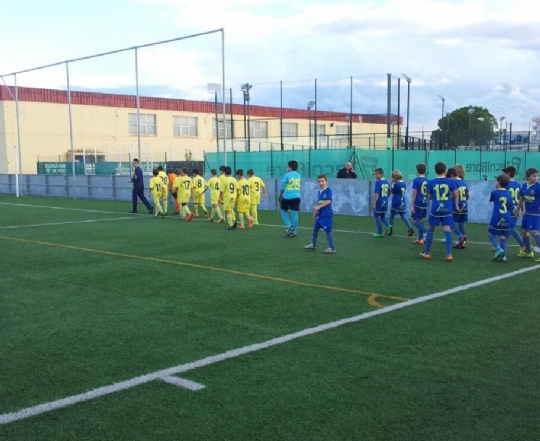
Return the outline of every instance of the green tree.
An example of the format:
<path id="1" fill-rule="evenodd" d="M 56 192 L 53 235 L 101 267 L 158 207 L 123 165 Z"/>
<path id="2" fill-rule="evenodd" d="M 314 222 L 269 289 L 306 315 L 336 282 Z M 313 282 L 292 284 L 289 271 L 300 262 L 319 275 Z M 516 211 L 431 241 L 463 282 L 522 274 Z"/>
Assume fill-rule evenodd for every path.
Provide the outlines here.
<path id="1" fill-rule="evenodd" d="M 479 149 L 488 149 L 495 137 L 498 126 L 498 120 L 485 108 L 477 106 L 469 106 L 460 108 L 448 113 L 444 118 L 439 119 L 438 124 L 438 129 L 432 132 L 431 138 L 436 149 L 454 149 L 463 146 L 469 147 L 474 146 Z"/>

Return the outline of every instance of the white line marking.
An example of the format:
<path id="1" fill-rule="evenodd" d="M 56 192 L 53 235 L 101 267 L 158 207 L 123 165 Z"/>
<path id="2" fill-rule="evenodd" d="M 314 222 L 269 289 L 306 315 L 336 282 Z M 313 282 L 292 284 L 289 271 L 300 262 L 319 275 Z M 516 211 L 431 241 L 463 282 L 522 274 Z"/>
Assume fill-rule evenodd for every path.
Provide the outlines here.
<path id="1" fill-rule="evenodd" d="M 107 219 L 84 220 L 78 221 L 71 221 L 51 223 L 34 224 L 10 226 L 0 227 L 0 229 L 13 229 L 29 227 L 55 226 L 59 225 L 76 224 L 88 223 L 108 221 L 113 221 L 130 219 L 137 219 L 137 217 L 130 216 L 130 217 L 111 218 Z"/>
<path id="2" fill-rule="evenodd" d="M 126 213 L 120 212 L 103 211 L 97 210 L 80 209 L 72 208 L 59 207 L 49 206 L 44 206 L 25 204 L 19 204 L 0 202 L 0 205 L 5 205 L 22 207 L 35 208 L 53 209 L 58 210 L 75 211 L 79 211 L 91 213 L 114 214 L 124 214 Z"/>
<path id="3" fill-rule="evenodd" d="M 530 267 L 453 288 L 400 303 L 384 308 L 310 328 L 262 342 L 239 348 L 192 362 L 176 366 L 137 377 L 124 381 L 105 386 L 80 394 L 67 397 L 62 399 L 23 409 L 19 411 L 0 415 L 0 424 L 6 424 L 79 403 L 124 390 L 159 379 L 163 380 L 168 377 L 250 353 L 278 345 L 300 338 L 333 329 L 347 324 L 354 323 L 373 317 L 445 296 L 481 286 L 540 269 L 540 264 Z"/>
<path id="4" fill-rule="evenodd" d="M 184 388 L 194 391 L 200 390 L 205 388 L 206 386 L 196 382 L 182 378 L 174 376 L 170 376 L 166 377 L 163 377 L 162 380 L 170 384 Z"/>

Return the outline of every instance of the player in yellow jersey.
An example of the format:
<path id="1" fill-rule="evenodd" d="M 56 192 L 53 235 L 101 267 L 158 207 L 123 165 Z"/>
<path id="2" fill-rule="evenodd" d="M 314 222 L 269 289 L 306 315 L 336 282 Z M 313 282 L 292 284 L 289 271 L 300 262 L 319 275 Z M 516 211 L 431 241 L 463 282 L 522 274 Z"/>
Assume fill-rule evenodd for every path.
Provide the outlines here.
<path id="1" fill-rule="evenodd" d="M 249 215 L 250 207 L 250 184 L 247 179 L 245 179 L 242 169 L 238 169 L 236 173 L 238 189 L 237 204 L 237 208 L 239 219 L 239 229 L 244 229 L 244 216 L 245 214 L 248 220 L 248 224 L 249 228 L 253 228 L 254 219 Z"/>
<path id="2" fill-rule="evenodd" d="M 226 166 L 222 165 L 219 170 L 220 170 L 220 175 L 219 180 L 220 178 L 222 186 L 224 189 L 227 183 L 226 179 L 225 170 Z M 225 213 L 225 210 L 223 206 L 223 201 L 224 200 L 220 199 L 221 209 L 222 213 Z M 236 221 L 236 217 L 233 209 L 232 213 L 233 217 L 233 220 Z M 231 170 L 231 175 L 232 173 L 232 168 Z"/>
<path id="3" fill-rule="evenodd" d="M 198 209 L 200 205 L 203 208 L 206 218 L 208 218 L 209 214 L 206 208 L 205 203 L 205 197 L 204 193 L 208 190 L 208 185 L 202 176 L 200 176 L 198 169 L 193 169 L 192 188 L 193 193 L 194 211 L 195 217 L 198 217 Z"/>
<path id="4" fill-rule="evenodd" d="M 190 210 L 188 206 L 189 201 L 191 193 L 192 181 L 188 174 L 187 168 L 182 168 L 181 174 L 175 181 L 173 187 L 173 191 L 177 191 L 177 199 L 181 207 L 179 216 L 184 220 L 191 221 L 194 215 Z"/>
<path id="5" fill-rule="evenodd" d="M 238 187 L 236 179 L 234 177 L 230 176 L 232 172 L 231 167 L 226 166 L 224 170 L 225 178 L 225 185 L 222 189 L 220 193 L 220 198 L 223 202 L 224 210 L 227 216 L 228 226 L 227 230 L 232 230 L 237 227 L 237 223 L 234 217 L 234 213 L 233 209 L 236 203 Z"/>
<path id="6" fill-rule="evenodd" d="M 211 173 L 211 177 L 208 182 L 208 186 L 210 190 L 210 194 L 212 209 L 211 214 L 207 221 L 213 222 L 216 213 L 218 217 L 218 223 L 223 223 L 223 216 L 219 206 L 220 194 L 222 186 L 220 178 L 217 177 L 217 170 L 212 168 Z"/>
<path id="7" fill-rule="evenodd" d="M 265 199 L 267 198 L 266 188 L 264 183 L 262 179 L 256 176 L 252 168 L 247 171 L 248 181 L 250 185 L 250 201 L 251 215 L 254 221 L 253 224 L 255 225 L 259 225 L 258 218 L 258 214 L 257 207 L 260 203 L 261 197 L 261 190 Z"/>
<path id="8" fill-rule="evenodd" d="M 164 190 L 164 186 L 160 177 L 159 178 L 159 173 L 158 169 L 153 169 L 153 176 L 150 180 L 149 187 L 149 196 L 153 197 L 154 203 L 154 217 L 163 216 L 163 210 L 160 203 L 160 199 L 162 197 Z"/>
<path id="9" fill-rule="evenodd" d="M 174 202 L 175 206 L 175 210 L 174 214 L 177 215 L 180 213 L 180 208 L 178 203 L 177 196 L 176 192 L 173 192 L 173 186 L 176 179 L 180 174 L 180 170 L 177 169 L 173 172 L 168 173 L 169 185 L 169 189 L 170 193 L 173 197 Z"/>
<path id="10" fill-rule="evenodd" d="M 158 177 L 162 180 L 163 188 L 162 205 L 163 203 L 163 215 L 167 217 L 168 209 L 168 195 L 169 183 L 169 179 L 167 175 L 163 170 L 163 168 L 160 164 L 157 169 L 158 169 Z"/>

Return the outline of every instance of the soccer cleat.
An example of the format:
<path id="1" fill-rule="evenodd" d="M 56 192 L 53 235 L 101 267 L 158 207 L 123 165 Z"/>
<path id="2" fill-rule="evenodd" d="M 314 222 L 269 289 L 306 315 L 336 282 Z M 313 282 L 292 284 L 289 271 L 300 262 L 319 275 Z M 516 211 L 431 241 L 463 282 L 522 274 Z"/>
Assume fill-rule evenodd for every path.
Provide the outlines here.
<path id="1" fill-rule="evenodd" d="M 162 214 L 162 217 L 164 217 L 168 216 L 168 213 L 166 212 Z"/>
<path id="2" fill-rule="evenodd" d="M 447 254 L 449 255 L 446 255 L 445 260 L 447 262 L 451 262 L 453 260 L 453 256 L 451 254 Z"/>
<path id="3" fill-rule="evenodd" d="M 373 237 L 376 238 L 383 238 L 384 236 L 385 235 L 378 233 L 373 234 Z"/>
<path id="4" fill-rule="evenodd" d="M 205 211 L 205 217 L 208 217 L 209 215 L 208 211 Z"/>
<path id="5" fill-rule="evenodd" d="M 459 249 L 465 249 L 466 242 L 465 244 L 465 242 L 461 244 L 457 243 L 454 247 L 454 248 Z"/>
<path id="6" fill-rule="evenodd" d="M 230 226 L 229 226 L 225 229 L 228 230 L 234 230 L 234 227 Z"/>
<path id="7" fill-rule="evenodd" d="M 498 248 L 495 252 L 494 256 L 493 257 L 493 261 L 497 261 L 500 257 L 504 256 L 504 250 L 500 248 Z"/>
<path id="8" fill-rule="evenodd" d="M 151 207 L 149 210 L 149 214 L 153 214 L 154 212 L 154 207 Z"/>
<path id="9" fill-rule="evenodd" d="M 222 218 L 218 220 L 217 223 L 220 224 L 224 222 L 223 218 Z"/>
<path id="10" fill-rule="evenodd" d="M 323 254 L 335 254 L 336 252 L 336 250 L 331 248 L 327 248 L 324 252 L 323 250 Z"/>
<path id="11" fill-rule="evenodd" d="M 292 233 L 287 236 L 291 238 L 297 237 L 297 233 Z"/>
<path id="12" fill-rule="evenodd" d="M 213 222 L 214 221 L 213 218 L 209 217 L 208 218 L 207 220 L 210 222 Z"/>
<path id="13" fill-rule="evenodd" d="M 388 228 L 387 226 L 387 235 L 389 236 L 393 235 L 393 227 L 391 224 Z"/>
<path id="14" fill-rule="evenodd" d="M 409 230 L 407 234 L 409 238 L 410 237 L 414 236 L 414 230 L 412 229 L 410 230 Z"/>
<path id="15" fill-rule="evenodd" d="M 536 246 L 534 246 L 533 248 L 532 246 L 532 251 L 536 252 L 540 252 L 540 247 Z"/>
<path id="16" fill-rule="evenodd" d="M 236 228 L 241 229 L 245 229 L 245 226 L 244 225 L 240 225 Z"/>
<path id="17" fill-rule="evenodd" d="M 507 257 L 503 255 L 503 257 L 502 255 L 499 259 L 499 262 L 507 262 Z"/>
<path id="18" fill-rule="evenodd" d="M 309 250 L 315 250 L 316 248 L 317 247 L 312 244 L 310 244 L 305 246 L 304 245 L 304 249 Z"/>
<path id="19" fill-rule="evenodd" d="M 464 248 L 464 245 L 467 239 L 468 238 L 464 235 L 462 235 L 457 242 L 457 245 L 456 243 L 455 248 L 462 249 Z"/>
<path id="20" fill-rule="evenodd" d="M 258 221 L 254 221 L 253 224 L 254 225 L 256 226 L 260 224 L 259 223 Z"/>
<path id="21" fill-rule="evenodd" d="M 238 225 L 238 224 L 237 220 L 234 220 L 233 227 L 233 229 L 236 229 Z"/>
<path id="22" fill-rule="evenodd" d="M 285 234 L 288 236 L 290 235 L 293 230 L 293 228 L 294 227 L 291 226 L 287 227 Z"/>
<path id="23" fill-rule="evenodd" d="M 192 220 L 194 216 L 193 212 L 192 214 L 191 212 L 186 219 L 188 221 L 192 221 Z"/>
<path id="24" fill-rule="evenodd" d="M 517 253 L 517 257 L 534 258 L 534 253 L 532 251 L 529 253 L 528 253 L 522 249 L 519 249 L 521 250 Z"/>
<path id="25" fill-rule="evenodd" d="M 419 257 L 423 259 L 427 259 L 425 260 L 431 259 L 431 254 L 426 252 L 423 252 L 419 254 Z"/>
<path id="26" fill-rule="evenodd" d="M 250 219 L 248 223 L 248 228 L 252 228 L 254 224 L 254 220 L 252 219 Z"/>
<path id="27" fill-rule="evenodd" d="M 539 262 L 540 264 L 540 258 L 536 259 L 535 258 L 535 262 Z"/>
<path id="28" fill-rule="evenodd" d="M 415 240 L 411 243 L 418 245 L 424 245 L 424 243 L 425 243 L 423 239 L 417 239 Z"/>

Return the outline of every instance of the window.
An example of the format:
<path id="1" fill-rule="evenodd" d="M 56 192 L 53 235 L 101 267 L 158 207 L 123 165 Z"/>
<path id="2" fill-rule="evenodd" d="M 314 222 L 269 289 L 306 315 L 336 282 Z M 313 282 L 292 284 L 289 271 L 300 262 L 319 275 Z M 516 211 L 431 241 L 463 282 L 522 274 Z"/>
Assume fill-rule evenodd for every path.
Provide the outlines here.
<path id="1" fill-rule="evenodd" d="M 227 118 L 227 129 L 226 138 L 231 140 L 232 136 L 232 127 L 231 120 Z M 223 139 L 224 134 L 223 131 L 223 121 L 222 119 L 218 119 L 219 134 L 219 138 Z M 213 122 L 213 138 L 216 139 L 216 120 L 214 117 Z"/>
<path id="2" fill-rule="evenodd" d="M 173 116 L 173 136 L 190 136 L 194 137 L 198 136 L 198 117 L 193 117 Z"/>
<path id="3" fill-rule="evenodd" d="M 336 135 L 349 135 L 350 131 L 349 132 L 350 127 L 347 125 L 348 126 L 342 125 L 338 125 L 335 127 L 336 131 Z"/>
<path id="4" fill-rule="evenodd" d="M 249 124 L 250 124 L 250 136 L 253 138 L 268 138 L 268 125 L 267 121 L 255 121 L 251 120 Z"/>
<path id="5" fill-rule="evenodd" d="M 156 115 L 150 114 L 140 114 L 140 135 L 156 135 Z M 132 135 L 137 135 L 137 114 L 129 113 L 129 133 Z"/>
<path id="6" fill-rule="evenodd" d="M 324 135 L 326 134 L 326 125 L 324 124 L 317 124 L 317 136 Z M 311 124 L 311 134 L 314 135 L 315 133 L 315 124 Z"/>
<path id="7" fill-rule="evenodd" d="M 283 137 L 290 138 L 297 138 L 298 136 L 298 124 L 296 123 L 283 123 L 282 128 L 283 126 L 282 133 Z"/>

